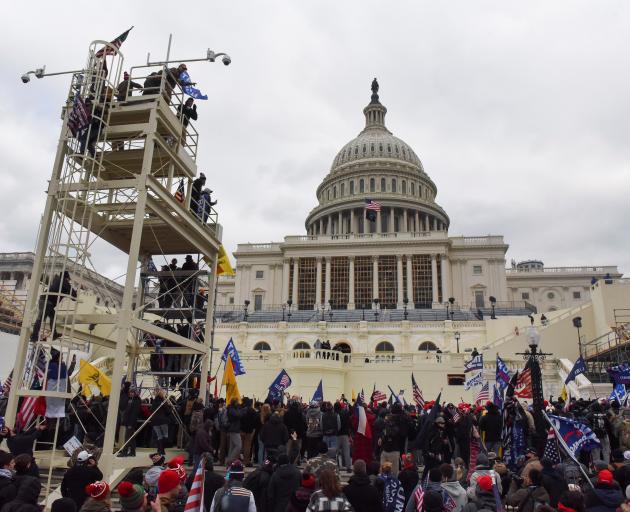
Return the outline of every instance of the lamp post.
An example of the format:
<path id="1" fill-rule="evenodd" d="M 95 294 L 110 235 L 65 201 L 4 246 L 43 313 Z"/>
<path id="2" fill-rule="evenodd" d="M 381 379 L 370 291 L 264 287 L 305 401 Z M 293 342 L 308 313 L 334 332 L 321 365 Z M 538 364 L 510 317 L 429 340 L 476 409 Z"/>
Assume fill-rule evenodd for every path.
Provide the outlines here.
<path id="1" fill-rule="evenodd" d="M 444 319 L 448 320 L 449 318 L 449 310 L 450 304 L 449 302 L 445 302 L 446 312 L 446 318 Z"/>
<path id="2" fill-rule="evenodd" d="M 290 322 L 290 320 L 292 313 L 291 314 L 292 300 L 290 299 L 288 300 L 287 301 L 287 309 L 288 307 L 287 316 L 287 321 Z"/>
<path id="3" fill-rule="evenodd" d="M 531 372 L 531 380 L 533 403 L 533 413 L 536 431 L 536 449 L 541 457 L 544 450 L 547 429 L 543 415 L 544 405 L 542 374 L 540 364 L 548 356 L 553 355 L 538 350 L 540 339 L 540 334 L 533 324 L 533 318 L 530 318 L 531 325 L 528 329 L 526 336 L 528 344 L 530 350 L 516 354 L 523 356 L 523 359 L 527 361 L 526 366 Z"/>
<path id="4" fill-rule="evenodd" d="M 403 300 L 403 316 L 404 320 L 407 320 L 408 318 L 408 303 L 409 301 L 407 297 L 405 295 L 405 297 Z"/>
<path id="5" fill-rule="evenodd" d="M 495 310 L 496 302 L 497 302 L 495 297 L 490 295 L 489 300 L 491 304 L 491 319 L 496 319 Z"/>
<path id="6" fill-rule="evenodd" d="M 250 304 L 250 302 L 249 300 L 245 300 L 244 303 L 244 314 L 243 321 L 246 322 L 247 322 L 248 316 L 248 308 Z"/>
<path id="7" fill-rule="evenodd" d="M 379 306 L 379 300 L 378 298 L 374 298 L 373 300 L 374 306 L 374 313 L 375 321 L 378 322 Z"/>
<path id="8" fill-rule="evenodd" d="M 582 326 L 582 318 L 578 316 L 572 319 L 573 325 L 577 330 L 579 354 L 581 358 L 582 356 L 582 347 L 581 340 L 580 329 Z"/>
<path id="9" fill-rule="evenodd" d="M 459 331 L 455 331 L 454 334 L 454 335 L 456 342 L 456 346 L 457 352 L 459 355 L 460 351 L 460 348 L 459 343 L 461 335 Z"/>
<path id="10" fill-rule="evenodd" d="M 285 319 L 285 316 L 286 304 L 282 304 L 282 320 L 284 323 Z"/>

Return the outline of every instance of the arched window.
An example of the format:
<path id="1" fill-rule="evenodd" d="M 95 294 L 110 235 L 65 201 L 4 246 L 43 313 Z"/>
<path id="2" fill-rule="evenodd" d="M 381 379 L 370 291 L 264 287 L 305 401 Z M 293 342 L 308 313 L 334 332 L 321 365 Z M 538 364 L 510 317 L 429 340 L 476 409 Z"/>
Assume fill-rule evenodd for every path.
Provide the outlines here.
<path id="1" fill-rule="evenodd" d="M 307 342 L 301 341 L 294 345 L 293 350 L 309 350 L 311 349 L 310 345 Z"/>
<path id="2" fill-rule="evenodd" d="M 271 350 L 271 349 L 270 345 L 266 342 L 262 341 L 264 342 L 259 342 L 254 345 L 253 350 L 256 351 L 267 351 Z"/>
<path id="3" fill-rule="evenodd" d="M 380 189 L 382 192 L 386 191 L 386 179 L 383 177 L 380 182 Z"/>
<path id="4" fill-rule="evenodd" d="M 364 193 L 365 189 L 364 183 L 364 179 L 360 179 L 359 184 L 359 191 L 360 193 Z"/>
<path id="5" fill-rule="evenodd" d="M 370 192 L 375 192 L 375 180 L 374 178 L 370 178 Z"/>
<path id="6" fill-rule="evenodd" d="M 392 192 L 397 192 L 397 182 L 395 178 L 393 178 L 392 181 Z"/>
<path id="7" fill-rule="evenodd" d="M 394 352 L 394 348 L 392 344 L 390 342 L 384 341 L 379 343 L 378 343 L 375 349 L 375 352 Z"/>
<path id="8" fill-rule="evenodd" d="M 328 200 L 332 199 L 331 198 L 331 190 L 329 189 L 328 188 L 327 195 Z"/>
<path id="9" fill-rule="evenodd" d="M 340 188 L 340 197 L 343 197 L 345 194 L 345 183 L 341 183 Z"/>
<path id="10" fill-rule="evenodd" d="M 343 353 L 351 353 L 351 348 L 347 343 L 341 342 L 336 344 L 333 348 L 333 350 L 335 350 L 339 351 Z"/>
<path id="11" fill-rule="evenodd" d="M 359 150 L 357 145 L 355 148 L 355 155 L 358 155 L 358 152 Z"/>
<path id="12" fill-rule="evenodd" d="M 414 196 L 415 196 L 415 182 L 411 182 L 411 195 Z"/>
<path id="13" fill-rule="evenodd" d="M 336 184 L 333 188 L 333 198 L 336 198 L 337 196 L 337 188 Z"/>
<path id="14" fill-rule="evenodd" d="M 349 189 L 350 195 L 354 195 L 354 180 L 351 180 L 349 184 Z"/>
<path id="15" fill-rule="evenodd" d="M 402 183 L 402 194 L 406 195 L 407 191 L 407 185 L 405 180 L 403 180 Z"/>
<path id="16" fill-rule="evenodd" d="M 419 351 L 433 351 L 437 350 L 437 347 L 433 342 L 429 341 L 425 341 L 420 344 L 418 348 Z"/>

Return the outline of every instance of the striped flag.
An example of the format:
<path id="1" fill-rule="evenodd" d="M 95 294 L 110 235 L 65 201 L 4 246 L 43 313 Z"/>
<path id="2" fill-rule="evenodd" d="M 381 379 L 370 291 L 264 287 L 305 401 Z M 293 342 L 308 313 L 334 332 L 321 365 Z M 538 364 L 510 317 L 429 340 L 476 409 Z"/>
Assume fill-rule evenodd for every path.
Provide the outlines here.
<path id="1" fill-rule="evenodd" d="M 452 512 L 457 508 L 457 504 L 453 498 L 448 492 L 444 492 L 443 495 L 443 511 L 446 512 Z"/>
<path id="2" fill-rule="evenodd" d="M 184 180 L 182 179 L 181 178 L 177 189 L 174 195 L 174 197 L 178 202 L 183 203 L 184 201 Z"/>
<path id="3" fill-rule="evenodd" d="M 378 403 L 386 400 L 387 396 L 381 391 L 377 390 L 375 386 L 374 386 L 370 401 L 374 404 L 374 403 Z"/>
<path id="4" fill-rule="evenodd" d="M 364 394 L 362 390 L 357 399 L 355 408 L 355 412 L 357 416 L 357 432 L 367 438 L 372 439 L 372 433 L 363 404 L 364 404 L 363 400 Z"/>
<path id="5" fill-rule="evenodd" d="M 357 400 L 361 402 L 361 403 L 365 403 L 365 397 L 364 390 L 362 389 L 358 396 Z"/>
<path id="6" fill-rule="evenodd" d="M 94 54 L 98 59 L 106 55 L 112 55 L 116 54 L 119 49 L 128 36 L 129 33 L 133 26 L 132 27 L 118 36 L 117 38 L 110 42 L 110 45 L 104 47 Z"/>
<path id="7" fill-rule="evenodd" d="M 91 123 L 92 115 L 86 104 L 77 91 L 74 98 L 72 109 L 68 117 L 67 125 L 71 132 L 73 137 L 77 137 L 81 131 L 85 129 Z"/>
<path id="8" fill-rule="evenodd" d="M 424 399 L 421 391 L 418 386 L 414 376 L 412 372 L 412 383 L 413 397 L 416 404 L 419 408 L 423 409 L 425 404 L 425 400 Z"/>
<path id="9" fill-rule="evenodd" d="M 377 212 L 380 212 L 381 208 L 381 204 L 370 199 L 365 199 L 365 218 L 374 223 L 377 219 Z"/>
<path id="10" fill-rule="evenodd" d="M 489 383 L 487 380 L 486 382 L 481 388 L 476 397 L 475 402 L 478 405 L 482 403 L 484 403 L 488 401 L 490 397 L 489 394 Z"/>
<path id="11" fill-rule="evenodd" d="M 415 503 L 415 510 L 418 512 L 424 512 L 424 508 L 423 504 L 424 500 L 424 491 L 421 485 L 417 485 L 416 489 L 413 494 Z"/>
<path id="12" fill-rule="evenodd" d="M 37 416 L 44 416 L 46 411 L 46 402 L 44 397 L 28 396 L 24 398 L 16 419 L 16 426 L 18 425 L 23 429 L 27 427 Z M 31 385 L 31 389 L 41 389 L 41 385 L 44 377 L 46 366 L 46 358 L 42 349 L 37 349 L 38 355 L 34 370 L 33 380 Z"/>
<path id="13" fill-rule="evenodd" d="M 544 457 L 551 460 L 555 464 L 559 464 L 561 461 L 556 438 L 553 428 L 549 428 L 546 444 L 544 450 Z"/>
<path id="14" fill-rule="evenodd" d="M 524 370 L 518 376 L 514 392 L 514 396 L 521 398 L 533 398 L 531 368 L 528 367 Z"/>
<path id="15" fill-rule="evenodd" d="M 203 512 L 203 498 L 204 492 L 205 470 L 205 459 L 201 459 L 195 473 L 185 506 L 184 511 L 187 512 Z"/>

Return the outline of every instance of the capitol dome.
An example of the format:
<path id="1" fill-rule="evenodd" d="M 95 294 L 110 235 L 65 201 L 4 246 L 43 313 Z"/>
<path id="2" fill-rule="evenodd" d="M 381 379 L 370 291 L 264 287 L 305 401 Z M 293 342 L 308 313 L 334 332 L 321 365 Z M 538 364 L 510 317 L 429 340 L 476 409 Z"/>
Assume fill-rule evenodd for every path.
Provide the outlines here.
<path id="1" fill-rule="evenodd" d="M 326 235 L 441 231 L 448 230 L 449 220 L 444 210 L 435 203 L 437 188 L 426 173 L 418 156 L 408 144 L 391 133 L 385 125 L 386 107 L 379 102 L 378 83 L 374 78 L 370 103 L 364 108 L 365 126 L 358 136 L 343 146 L 334 158 L 329 172 L 317 189 L 318 206 L 311 211 L 305 221 L 308 235 Z M 365 205 L 372 200 L 377 208 L 375 221 L 365 220 Z"/>

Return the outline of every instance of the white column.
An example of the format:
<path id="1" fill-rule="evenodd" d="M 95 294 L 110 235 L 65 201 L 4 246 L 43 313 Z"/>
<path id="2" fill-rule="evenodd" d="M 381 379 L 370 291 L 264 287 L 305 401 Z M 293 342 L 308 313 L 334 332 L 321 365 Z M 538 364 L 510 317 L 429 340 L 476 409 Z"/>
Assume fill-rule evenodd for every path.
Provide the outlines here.
<path id="1" fill-rule="evenodd" d="M 403 212 L 403 227 L 402 231 L 404 232 L 408 232 L 409 231 L 408 226 L 408 214 L 407 209 L 404 209 Z"/>
<path id="2" fill-rule="evenodd" d="M 433 220 L 434 222 L 434 230 L 437 231 L 438 229 L 438 221 L 436 217 L 435 216 Z"/>
<path id="3" fill-rule="evenodd" d="M 341 211 L 338 214 L 338 221 L 337 234 L 342 234 L 344 233 L 343 224 L 343 215 Z"/>
<path id="4" fill-rule="evenodd" d="M 406 258 L 407 266 L 406 270 L 407 274 L 407 297 L 409 302 L 408 307 L 414 309 L 413 285 L 412 259 L 412 255 L 407 255 Z"/>
<path id="5" fill-rule="evenodd" d="M 354 280 L 355 282 L 354 275 L 354 256 L 349 256 L 349 300 L 348 309 L 355 309 Z"/>
<path id="6" fill-rule="evenodd" d="M 388 218 L 389 227 L 388 231 L 392 234 L 395 230 L 395 221 L 394 223 L 395 210 L 392 206 L 389 210 L 389 220 Z"/>
<path id="7" fill-rule="evenodd" d="M 326 235 L 332 235 L 332 219 L 331 215 L 328 215 L 327 218 Z"/>
<path id="8" fill-rule="evenodd" d="M 446 302 L 451 295 L 451 276 L 450 265 L 447 257 L 444 253 L 441 257 L 441 268 L 442 288 L 443 300 Z"/>
<path id="9" fill-rule="evenodd" d="M 358 233 L 357 232 L 357 230 L 355 226 L 355 214 L 354 209 L 351 209 L 350 212 L 350 232 L 354 234 Z"/>
<path id="10" fill-rule="evenodd" d="M 397 307 L 402 309 L 404 296 L 403 283 L 403 268 L 402 255 L 397 255 Z"/>
<path id="11" fill-rule="evenodd" d="M 316 257 L 316 295 L 314 309 L 318 309 L 320 305 L 321 297 L 321 287 L 322 265 L 322 261 L 321 257 Z"/>
<path id="12" fill-rule="evenodd" d="M 298 258 L 294 258 L 293 271 L 292 294 L 291 300 L 292 299 L 294 305 L 297 307 L 298 301 L 298 277 L 299 269 Z"/>
<path id="13" fill-rule="evenodd" d="M 381 220 L 381 210 L 377 211 L 377 218 L 376 222 L 377 226 L 376 233 L 381 233 L 382 229 Z"/>
<path id="14" fill-rule="evenodd" d="M 319 230 L 318 234 L 321 235 L 323 235 L 323 218 L 320 218 L 318 222 L 319 226 Z"/>
<path id="15" fill-rule="evenodd" d="M 438 288 L 437 271 L 437 267 L 436 254 L 431 254 L 431 258 L 432 280 L 432 302 L 438 302 Z"/>
<path id="16" fill-rule="evenodd" d="M 379 268 L 378 263 L 378 256 L 373 256 L 373 298 L 378 298 L 379 294 L 379 289 L 378 268 Z"/>
<path id="17" fill-rule="evenodd" d="M 427 213 L 425 216 L 425 227 L 424 231 L 430 231 L 430 225 L 429 216 Z"/>
<path id="18" fill-rule="evenodd" d="M 415 216 L 415 222 L 414 231 L 417 232 L 422 231 L 420 224 L 419 212 L 416 209 Z"/>
<path id="19" fill-rule="evenodd" d="M 290 263 L 289 259 L 284 259 L 283 262 L 282 288 L 282 293 L 281 300 L 283 304 L 286 303 L 289 297 L 289 283 L 290 267 Z"/>
<path id="20" fill-rule="evenodd" d="M 328 303 L 331 295 L 331 257 L 326 255 L 325 260 L 325 266 L 326 270 L 325 281 L 325 295 L 324 299 L 325 301 L 324 308 Z"/>

